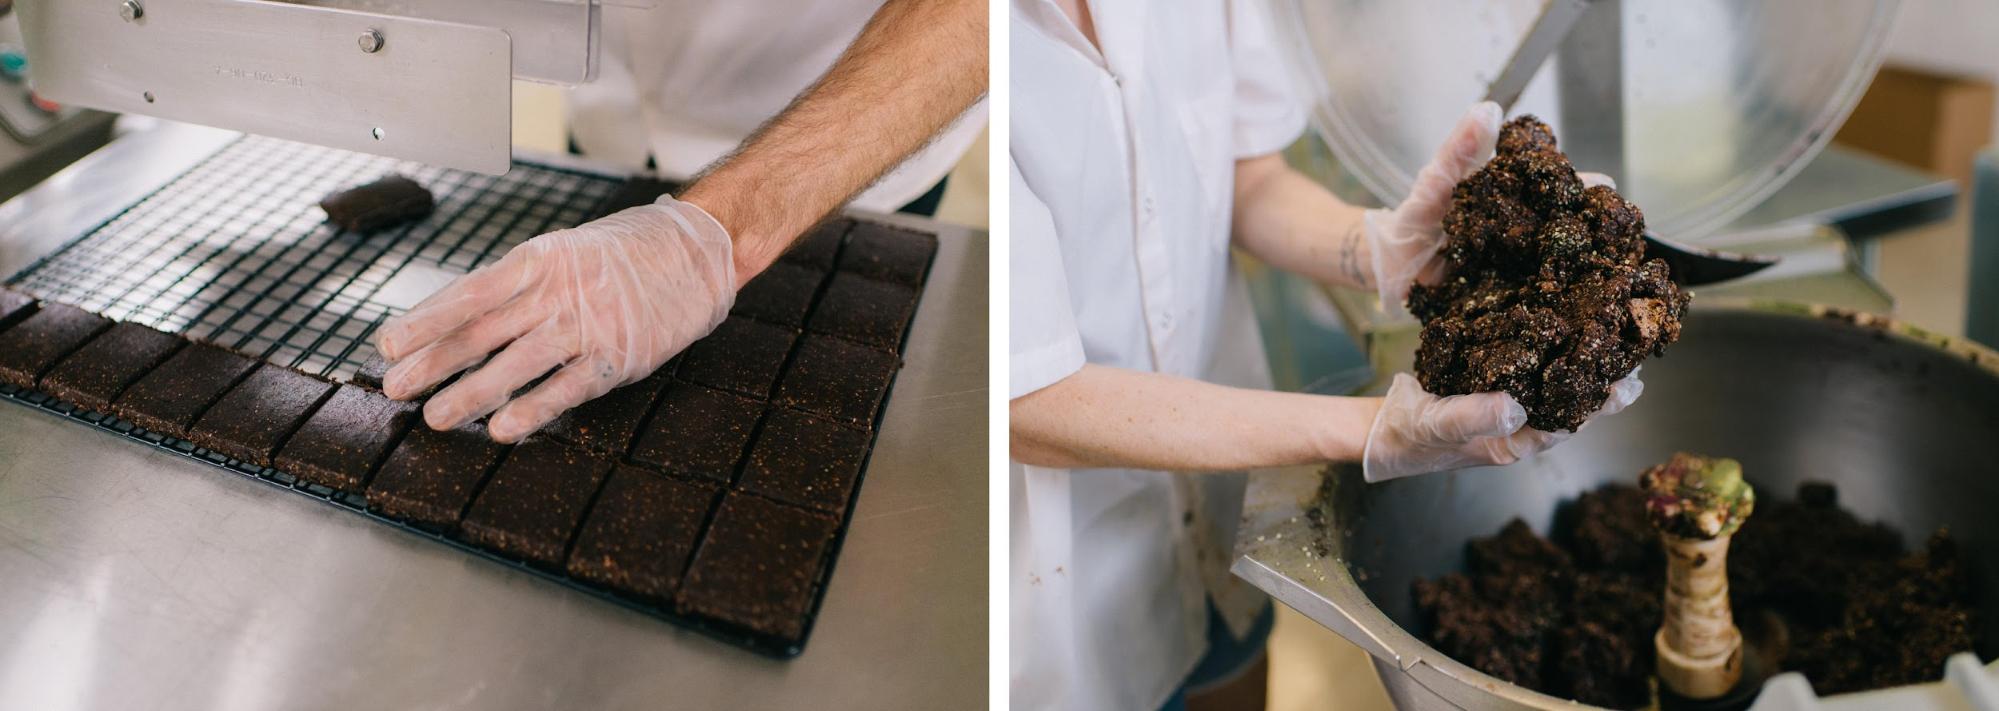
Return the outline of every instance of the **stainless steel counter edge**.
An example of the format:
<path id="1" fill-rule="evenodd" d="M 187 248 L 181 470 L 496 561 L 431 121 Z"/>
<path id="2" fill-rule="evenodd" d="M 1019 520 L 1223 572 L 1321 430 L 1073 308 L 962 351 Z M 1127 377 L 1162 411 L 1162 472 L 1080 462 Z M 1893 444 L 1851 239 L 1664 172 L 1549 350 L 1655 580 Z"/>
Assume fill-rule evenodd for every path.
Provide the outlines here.
<path id="1" fill-rule="evenodd" d="M 987 239 L 984 233 L 901 216 L 880 218 L 941 231 L 939 253 L 841 555 L 806 651 L 791 662 L 764 658 L 315 501 L 20 406 L 0 403 L 0 708 L 251 709 L 456 708 L 950 708 L 986 693 L 987 614 Z M 168 125 L 123 138 L 0 209 L 0 273 L 10 273 L 104 219 L 228 142 L 228 132 Z"/>

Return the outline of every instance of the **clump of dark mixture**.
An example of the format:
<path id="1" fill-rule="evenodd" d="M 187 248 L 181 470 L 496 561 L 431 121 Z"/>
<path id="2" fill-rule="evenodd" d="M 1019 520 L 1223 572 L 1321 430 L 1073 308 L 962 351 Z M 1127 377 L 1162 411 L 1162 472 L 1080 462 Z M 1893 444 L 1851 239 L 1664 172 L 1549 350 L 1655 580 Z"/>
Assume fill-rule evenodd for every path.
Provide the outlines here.
<path id="1" fill-rule="evenodd" d="M 1440 647 L 1458 650 L 1470 655 L 1465 661 L 1493 675 L 1520 685 L 1538 688 L 1544 685 L 1544 675 L 1550 666 L 1545 654 L 1551 632 L 1563 618 L 1562 605 L 1570 590 L 1573 565 L 1570 555 L 1532 532 L 1523 522 L 1515 519 L 1496 536 L 1470 542 L 1467 553 L 1471 575 L 1452 575 L 1438 581 L 1423 581 L 1415 585 L 1418 605 L 1437 612 L 1434 636 Z M 1479 604 L 1484 600 L 1507 600 L 1505 607 Z"/>
<path id="2" fill-rule="evenodd" d="M 1524 115 L 1503 126 L 1493 161 L 1456 186 L 1444 221 L 1447 273 L 1441 284 L 1414 286 L 1407 307 L 1424 323 L 1415 371 L 1425 390 L 1442 396 L 1502 390 L 1514 396 L 1529 413 L 1529 425 L 1545 431 L 1574 430 L 1607 400 L 1610 385 L 1676 340 L 1689 296 L 1671 282 L 1665 261 L 1644 259 L 1642 212 L 1608 187 L 1584 187 L 1545 123 Z"/>
<path id="3" fill-rule="evenodd" d="M 1790 643 L 1782 668 L 1804 672 L 1819 694 L 1843 693 L 1939 679 L 1947 655 L 1974 648 L 1972 590 L 1956 544 L 1945 529 L 1935 532 L 1918 552 L 1906 552 L 1899 532 L 1878 523 L 1864 523 L 1837 506 L 1836 495 L 1823 483 L 1818 491 L 1800 490 L 1801 503 L 1760 510 L 1745 523 L 1732 542 L 1730 566 L 1731 601 L 1737 611 L 1752 607 L 1778 610 L 1787 624 Z"/>
<path id="4" fill-rule="evenodd" d="M 1644 496 L 1633 486 L 1611 485 L 1583 495 L 1557 519 L 1551 539 L 1539 537 L 1517 518 L 1492 537 L 1476 539 L 1467 544 L 1467 572 L 1417 582 L 1414 593 L 1428 642 L 1445 653 L 1490 675 L 1546 693 L 1607 707 L 1634 708 L 1649 704 L 1655 663 L 1652 637 L 1661 623 L 1664 568 L 1658 533 L 1645 521 Z M 1763 502 L 1733 537 L 1728 568 L 1733 611 L 1747 626 L 1771 619 L 1784 630 L 1774 634 L 1744 626 L 1752 644 L 1776 670 L 1803 672 L 1822 696 L 1940 679 L 1946 656 L 1974 648 L 1972 590 L 1955 544 L 1940 530 L 1921 551 L 1907 552 L 1898 533 L 1880 524 L 1863 522 L 1839 507 L 1829 484 L 1806 484 L 1795 501 Z"/>

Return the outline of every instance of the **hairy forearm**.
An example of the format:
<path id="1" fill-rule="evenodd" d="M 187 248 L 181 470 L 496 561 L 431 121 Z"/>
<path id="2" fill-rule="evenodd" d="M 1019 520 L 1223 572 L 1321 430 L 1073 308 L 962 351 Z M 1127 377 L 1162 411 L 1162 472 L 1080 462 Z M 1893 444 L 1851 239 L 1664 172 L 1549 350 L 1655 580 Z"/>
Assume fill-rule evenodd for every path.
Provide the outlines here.
<path id="1" fill-rule="evenodd" d="M 710 212 L 734 238 L 738 283 L 745 282 L 768 266 L 800 233 L 847 202 L 923 146 L 987 93 L 987 4 L 973 0 L 888 0 L 826 74 L 732 153 L 704 171 L 679 197 Z"/>
<path id="2" fill-rule="evenodd" d="M 1116 467 L 1181 471 L 1224 471 L 1359 459 L 1379 401 L 1373 398 L 1350 398 L 1232 388 L 1181 377 L 1086 364 L 1082 370 L 1053 385 L 1013 400 L 1010 405 L 1011 458 L 1029 465 L 1071 468 Z"/>
<path id="3" fill-rule="evenodd" d="M 1373 288 L 1374 280 L 1371 259 L 1363 233 L 1363 209 L 1343 202 L 1320 185 L 1288 166 L 1278 154 L 1237 161 L 1233 237 L 1236 244 L 1251 254 L 1277 268 L 1300 274 L 1321 282 L 1357 288 Z"/>

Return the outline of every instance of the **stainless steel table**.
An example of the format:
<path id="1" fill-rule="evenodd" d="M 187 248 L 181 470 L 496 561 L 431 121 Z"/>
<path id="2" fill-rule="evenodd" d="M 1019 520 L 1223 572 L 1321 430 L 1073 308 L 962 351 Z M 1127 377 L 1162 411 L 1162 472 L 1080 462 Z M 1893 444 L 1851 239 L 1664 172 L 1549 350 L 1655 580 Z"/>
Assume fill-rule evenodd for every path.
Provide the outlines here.
<path id="1" fill-rule="evenodd" d="M 19 406 L 0 403 L 0 709 L 771 708 L 959 708 L 980 706 L 987 690 L 987 236 L 980 232 L 897 216 L 881 218 L 941 231 L 941 247 L 840 558 L 807 650 L 795 661 L 770 660 L 312 500 Z M 234 135 L 172 124 L 127 136 L 0 209 L 0 274 L 10 273 L 101 221 L 220 147 Z"/>

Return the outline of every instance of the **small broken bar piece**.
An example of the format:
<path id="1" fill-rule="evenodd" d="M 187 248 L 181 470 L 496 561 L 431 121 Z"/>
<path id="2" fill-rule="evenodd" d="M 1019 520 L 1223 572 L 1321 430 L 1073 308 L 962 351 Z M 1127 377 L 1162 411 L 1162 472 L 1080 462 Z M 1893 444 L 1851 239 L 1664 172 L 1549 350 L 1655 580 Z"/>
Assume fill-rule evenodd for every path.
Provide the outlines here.
<path id="1" fill-rule="evenodd" d="M 735 392 L 759 399 L 768 399 L 798 332 L 794 329 L 741 318 L 728 318 L 712 333 L 691 345 L 684 353 L 678 375 L 682 380 Z"/>
<path id="2" fill-rule="evenodd" d="M 246 463 L 269 467 L 276 450 L 299 426 L 333 388 L 332 384 L 287 368 L 266 364 L 253 372 L 230 390 L 201 416 L 187 437 L 196 444 Z"/>
<path id="3" fill-rule="evenodd" d="M 780 260 L 813 268 L 823 272 L 833 272 L 845 236 L 857 223 L 852 219 L 836 217 L 812 228 L 799 237 L 787 251 L 781 256 Z"/>
<path id="4" fill-rule="evenodd" d="M 835 514 L 844 513 L 870 443 L 868 433 L 789 409 L 776 409 L 769 415 L 753 446 L 740 488 L 782 501 Z"/>
<path id="5" fill-rule="evenodd" d="M 826 277 L 826 273 L 812 268 L 779 261 L 745 284 L 738 293 L 731 314 L 796 328 L 804 326 L 807 315 Z"/>
<path id="6" fill-rule="evenodd" d="M 239 379 L 257 366 L 258 362 L 240 354 L 210 344 L 194 343 L 183 348 L 128 388 L 112 405 L 113 414 L 152 431 L 176 437 L 184 436 L 200 415 Z"/>
<path id="7" fill-rule="evenodd" d="M 613 389 L 608 393 L 563 413 L 543 428 L 542 434 L 613 458 L 620 457 L 628 450 L 640 424 L 661 392 L 671 381 L 669 375 L 678 364 L 670 362 L 651 375 L 633 384 Z"/>
<path id="8" fill-rule="evenodd" d="M 377 353 L 371 355 L 361 363 L 356 373 L 348 379 L 348 383 L 361 386 L 376 391 L 383 391 L 385 378 L 394 365 Z M 421 401 L 450 386 L 473 368 L 455 373 L 410 398 Z"/>
<path id="9" fill-rule="evenodd" d="M 344 230 L 366 234 L 393 227 L 428 216 L 436 207 L 431 192 L 413 180 L 400 175 L 389 175 L 371 183 L 328 195 L 319 203 L 330 221 Z"/>
<path id="10" fill-rule="evenodd" d="M 698 385 L 681 383 L 669 387 L 663 394 L 652 418 L 646 425 L 631 453 L 632 460 L 652 467 L 727 483 L 731 482 L 763 409 L 762 404 L 730 393 Z"/>
<path id="11" fill-rule="evenodd" d="M 417 426 L 418 404 L 392 400 L 376 391 L 352 385 L 341 385 L 285 444 L 276 457 L 276 467 L 309 482 L 344 492 L 360 492 L 379 463 L 383 461 L 392 445 L 412 426 Z"/>
<path id="12" fill-rule="evenodd" d="M 461 524 L 462 538 L 474 544 L 544 568 L 560 568 L 571 538 L 611 464 L 591 456 L 583 450 L 546 438 L 531 438 L 515 447 L 476 498 Z"/>
<path id="13" fill-rule="evenodd" d="M 378 353 L 373 353 L 361 363 L 356 373 L 350 378 L 348 382 L 378 391 L 382 391 L 385 376 L 391 367 L 390 363 Z"/>
<path id="14" fill-rule="evenodd" d="M 626 466 L 615 467 L 579 532 L 565 568 L 573 577 L 657 604 L 670 604 L 696 545 L 701 529 L 721 490 L 713 483 L 685 481 Z"/>
<path id="15" fill-rule="evenodd" d="M 773 402 L 824 416 L 855 427 L 871 429 L 892 377 L 901 364 L 893 353 L 829 337 L 808 334 L 780 383 Z"/>
<path id="16" fill-rule="evenodd" d="M 182 347 L 187 342 L 176 335 L 162 332 L 140 324 L 127 322 L 116 324 L 63 360 L 42 379 L 41 388 L 48 394 L 87 410 L 105 412 L 122 391 Z"/>
<path id="17" fill-rule="evenodd" d="M 861 221 L 853 228 L 839 260 L 840 270 L 879 280 L 915 287 L 922 285 L 939 244 L 935 236 L 876 223 Z"/>
<path id="18" fill-rule="evenodd" d="M 4 330 L 32 314 L 37 301 L 27 294 L 9 289 L 0 288 L 0 330 Z"/>
<path id="19" fill-rule="evenodd" d="M 833 517 L 777 503 L 754 495 L 732 492 L 725 496 L 710 529 L 696 553 L 677 596 L 677 606 L 682 612 L 707 617 L 788 641 L 801 639 L 824 556 L 840 523 Z"/>
<path id="20" fill-rule="evenodd" d="M 487 473 L 506 451 L 506 447 L 491 440 L 483 424 L 473 423 L 451 430 L 439 432 L 421 424 L 416 425 L 385 462 L 366 490 L 365 496 L 369 510 L 430 530 L 446 530 L 457 524 Z"/>
<path id="21" fill-rule="evenodd" d="M 818 306 L 812 313 L 808 328 L 812 332 L 838 336 L 891 351 L 899 351 L 919 295 L 914 288 L 848 273 L 835 276 Z"/>
<path id="22" fill-rule="evenodd" d="M 63 358 L 112 325 L 110 320 L 66 304 L 49 302 L 22 321 L 0 334 L 0 381 L 24 388 L 35 388 L 41 375 Z"/>

